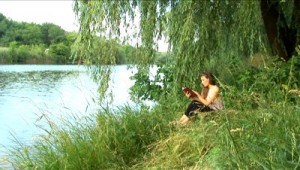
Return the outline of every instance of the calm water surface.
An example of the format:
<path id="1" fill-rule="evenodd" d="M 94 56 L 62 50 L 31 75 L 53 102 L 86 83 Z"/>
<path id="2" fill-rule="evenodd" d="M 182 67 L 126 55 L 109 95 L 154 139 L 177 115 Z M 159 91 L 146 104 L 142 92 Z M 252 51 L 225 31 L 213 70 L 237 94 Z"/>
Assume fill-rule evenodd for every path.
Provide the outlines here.
<path id="1" fill-rule="evenodd" d="M 43 117 L 47 117 L 54 121 L 71 117 L 81 118 L 81 117 L 96 113 L 99 108 L 97 93 L 97 85 L 89 76 L 83 66 L 79 66 L 69 65 L 65 66 L 59 65 L 0 65 L 0 168 L 6 166 L 3 160 L 7 151 L 6 148 L 12 145 L 12 140 L 14 136 L 24 143 L 29 143 L 42 131 L 36 126 L 42 126 L 46 123 Z M 127 104 L 133 105 L 129 97 L 128 90 L 134 83 L 128 78 L 133 74 L 133 70 L 127 70 L 127 66 L 115 66 L 113 70 L 113 79 L 110 83 L 115 101 L 110 105 L 115 106 Z"/>

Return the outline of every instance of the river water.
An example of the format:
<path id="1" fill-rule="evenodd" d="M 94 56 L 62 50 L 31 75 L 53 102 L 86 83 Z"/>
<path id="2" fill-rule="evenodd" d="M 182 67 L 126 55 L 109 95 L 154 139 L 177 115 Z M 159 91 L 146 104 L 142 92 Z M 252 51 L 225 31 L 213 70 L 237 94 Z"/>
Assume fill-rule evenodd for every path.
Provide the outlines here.
<path id="1" fill-rule="evenodd" d="M 90 77 L 83 66 L 71 65 L 0 65 L 0 169 L 4 169 L 7 164 L 5 158 L 8 147 L 12 144 L 12 140 L 16 138 L 24 143 L 30 143 L 41 130 L 37 127 L 43 124 L 42 117 L 46 116 L 53 120 L 64 118 L 75 115 L 79 118 L 85 116 L 96 113 L 100 109 L 99 100 L 97 93 L 97 85 Z M 112 80 L 110 83 L 115 101 L 109 105 L 114 106 L 127 104 L 132 106 L 134 103 L 130 99 L 128 92 L 129 88 L 135 83 L 129 78 L 133 73 L 134 69 L 127 69 L 127 66 L 113 66 Z"/>

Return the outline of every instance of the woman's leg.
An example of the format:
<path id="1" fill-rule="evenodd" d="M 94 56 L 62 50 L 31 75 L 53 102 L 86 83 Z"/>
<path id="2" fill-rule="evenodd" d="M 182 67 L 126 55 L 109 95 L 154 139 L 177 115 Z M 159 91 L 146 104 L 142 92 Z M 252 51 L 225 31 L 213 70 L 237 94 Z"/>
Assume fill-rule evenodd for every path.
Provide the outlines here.
<path id="1" fill-rule="evenodd" d="M 194 110 L 195 106 L 193 103 L 195 102 L 191 102 L 188 107 L 187 110 L 186 110 L 184 115 L 182 115 L 182 116 L 177 123 L 181 124 L 179 125 L 183 125 L 188 124 L 186 123 L 190 120 L 189 119 L 188 117 L 190 113 Z"/>
<path id="2" fill-rule="evenodd" d="M 187 108 L 184 115 L 181 117 L 179 121 L 173 121 L 169 123 L 172 124 L 176 124 L 178 123 L 183 126 L 187 125 L 187 123 L 188 123 L 190 119 L 189 116 L 191 116 L 195 113 L 192 113 L 196 110 L 198 110 L 204 107 L 205 106 L 201 103 L 194 101 L 192 101 Z"/>
<path id="3" fill-rule="evenodd" d="M 189 122 L 189 117 L 188 117 L 185 115 L 183 115 L 179 121 L 180 125 L 184 126 L 188 124 L 187 123 Z"/>
<path id="4" fill-rule="evenodd" d="M 189 118 L 185 115 L 184 115 L 178 120 L 176 120 L 169 123 L 169 125 L 181 125 L 186 122 L 187 122 Z"/>
<path id="5" fill-rule="evenodd" d="M 182 116 L 179 121 L 179 122 L 186 121 L 187 118 L 188 120 L 188 118 L 185 114 L 183 115 Z"/>
<path id="6" fill-rule="evenodd" d="M 205 105 L 201 103 L 196 101 L 192 101 L 187 108 L 185 112 L 185 115 L 188 116 L 188 117 L 193 115 L 195 113 L 193 112 L 197 110 L 201 111 L 205 106 Z"/>
<path id="7" fill-rule="evenodd" d="M 200 110 L 204 107 L 206 107 L 203 104 L 196 101 L 192 101 L 188 106 L 186 110 L 184 115 L 180 118 L 179 123 L 183 126 L 187 125 L 187 124 L 190 120 L 190 118 L 188 117 L 193 116 L 194 112 L 194 111 L 199 110 Z"/>

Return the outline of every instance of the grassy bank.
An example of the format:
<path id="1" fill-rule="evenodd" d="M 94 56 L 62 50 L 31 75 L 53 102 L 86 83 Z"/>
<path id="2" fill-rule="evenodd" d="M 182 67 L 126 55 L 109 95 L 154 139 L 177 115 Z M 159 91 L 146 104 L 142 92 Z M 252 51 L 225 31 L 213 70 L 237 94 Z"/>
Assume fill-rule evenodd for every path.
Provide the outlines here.
<path id="1" fill-rule="evenodd" d="M 53 122 L 49 121 L 51 128 L 46 130 L 47 134 L 39 137 L 32 146 L 20 146 L 20 148 L 13 148 L 11 160 L 17 169 L 171 169 L 287 169 L 296 169 L 299 165 L 300 146 L 299 139 L 300 129 L 298 125 L 300 109 L 298 105 L 287 105 L 279 102 L 276 106 L 239 111 L 232 109 L 228 109 L 213 115 L 201 116 L 186 127 L 182 128 L 168 125 L 169 121 L 180 116 L 181 110 L 163 110 L 157 108 L 151 111 L 146 108 L 139 111 L 125 107 L 114 113 L 108 111 L 100 113 L 95 117 L 87 118 L 79 123 L 64 122 L 65 126 L 56 126 Z"/>
<path id="2" fill-rule="evenodd" d="M 72 59 L 69 58 L 70 54 L 66 55 L 64 54 L 58 55 L 53 53 L 47 52 L 48 49 L 42 45 L 20 45 L 22 46 L 10 47 L 0 47 L 0 64 L 67 64 L 72 63 Z"/>
<path id="3" fill-rule="evenodd" d="M 45 134 L 40 136 L 29 146 L 19 143 L 17 147 L 11 149 L 11 155 L 9 159 L 17 169 L 81 169 L 91 170 L 106 169 L 244 169 L 299 169 L 300 161 L 300 125 L 300 95 L 289 92 L 299 89 L 299 58 L 295 58 L 289 63 L 273 63 L 277 65 L 270 67 L 252 68 L 235 73 L 231 84 L 219 82 L 222 89 L 222 95 L 225 99 L 226 109 L 216 114 L 201 115 L 186 127 L 169 126 L 169 122 L 180 117 L 184 111 L 189 101 L 179 97 L 171 96 L 152 109 L 145 107 L 135 109 L 125 106 L 116 111 L 105 110 L 87 118 L 73 121 L 67 120 L 62 121 L 63 127 L 48 119 L 49 128 L 45 129 Z"/>
<path id="4" fill-rule="evenodd" d="M 12 162 L 17 169 L 110 169 L 129 168 L 133 165 L 141 161 L 144 154 L 147 150 L 148 145 L 158 140 L 164 139 L 170 131 L 170 127 L 166 126 L 165 119 L 163 114 L 150 113 L 147 108 L 138 111 L 128 107 L 124 107 L 113 113 L 107 110 L 96 115 L 83 120 L 72 123 L 68 121 L 63 122 L 64 126 L 57 126 L 53 121 L 49 120 L 50 129 L 45 129 L 46 135 L 41 136 L 36 140 L 32 146 L 22 146 L 20 143 L 20 148 L 12 148 Z"/>
<path id="5" fill-rule="evenodd" d="M 243 111 L 227 110 L 223 111 L 218 114 L 202 117 L 185 128 L 181 128 L 172 132 L 166 139 L 160 140 L 149 146 L 149 151 L 145 156 L 143 161 L 135 167 L 139 169 L 147 168 L 154 169 L 297 169 L 299 165 L 299 153 L 300 149 L 299 136 L 299 127 L 298 127 L 300 108 L 292 107 L 286 108 L 282 106 L 277 106 L 273 108 Z"/>

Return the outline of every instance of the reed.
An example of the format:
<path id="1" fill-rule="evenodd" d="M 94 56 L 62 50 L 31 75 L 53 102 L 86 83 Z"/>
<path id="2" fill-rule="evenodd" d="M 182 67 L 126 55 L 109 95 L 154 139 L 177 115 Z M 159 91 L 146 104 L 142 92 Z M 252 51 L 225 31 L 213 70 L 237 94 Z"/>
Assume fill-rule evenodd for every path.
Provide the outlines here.
<path id="1" fill-rule="evenodd" d="M 11 153 L 10 160 L 16 169 L 112 169 L 127 168 L 140 161 L 146 151 L 148 145 L 158 140 L 165 138 L 170 131 L 170 129 L 164 121 L 162 114 L 154 113 L 150 113 L 148 108 L 144 108 L 140 110 L 136 110 L 125 106 L 114 112 L 106 110 L 97 114 L 97 116 L 85 118 L 79 122 L 67 120 L 62 120 L 63 126 L 59 125 L 47 118 L 49 128 L 44 128 L 45 134 L 40 136 L 34 141 L 33 145 L 28 146 L 15 139 L 16 147 L 10 149 Z"/>

